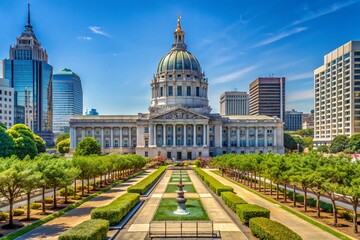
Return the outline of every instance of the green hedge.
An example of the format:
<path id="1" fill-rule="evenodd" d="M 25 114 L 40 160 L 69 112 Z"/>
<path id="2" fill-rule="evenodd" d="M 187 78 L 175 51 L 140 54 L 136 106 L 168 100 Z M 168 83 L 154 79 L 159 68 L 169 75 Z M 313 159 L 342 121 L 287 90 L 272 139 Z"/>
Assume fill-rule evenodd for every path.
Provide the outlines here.
<path id="1" fill-rule="evenodd" d="M 138 193 L 142 195 L 143 194 L 158 180 L 162 173 L 166 170 L 166 166 L 162 166 L 157 170 L 147 177 L 133 186 L 128 188 L 127 192 L 132 193 Z"/>
<path id="2" fill-rule="evenodd" d="M 194 168 L 195 171 L 198 175 L 204 182 L 213 192 L 220 196 L 222 192 L 233 192 L 233 188 L 229 186 L 227 186 L 221 183 L 213 177 L 209 175 L 205 172 L 199 168 Z"/>
<path id="3" fill-rule="evenodd" d="M 241 204 L 236 206 L 236 212 L 239 218 L 242 223 L 248 224 L 251 218 L 260 217 L 270 218 L 270 211 L 267 209 L 254 204 Z"/>
<path id="4" fill-rule="evenodd" d="M 61 240 L 103 240 L 106 238 L 109 228 L 109 223 L 107 220 L 97 219 L 92 219 L 83 222 L 68 230 L 60 235 L 58 239 Z"/>
<path id="5" fill-rule="evenodd" d="M 236 212 L 236 206 L 240 204 L 247 204 L 247 202 L 241 198 L 236 195 L 235 193 L 231 192 L 222 192 L 221 195 L 221 197 L 225 204 L 235 212 Z"/>
<path id="6" fill-rule="evenodd" d="M 261 240 L 284 240 L 288 239 L 295 240 L 301 240 L 302 238 L 297 234 L 287 227 L 280 223 L 263 217 L 257 217 L 259 218 L 254 218 L 250 219 L 249 224 L 249 226 L 254 236 L 258 237 Z"/>
<path id="7" fill-rule="evenodd" d="M 110 225 L 114 225 L 120 222 L 120 221 L 140 200 L 140 195 L 136 193 L 126 193 L 113 201 L 109 204 L 105 206 L 96 208 L 91 211 L 91 218 L 94 219 L 101 219 L 108 220 L 110 224 Z"/>

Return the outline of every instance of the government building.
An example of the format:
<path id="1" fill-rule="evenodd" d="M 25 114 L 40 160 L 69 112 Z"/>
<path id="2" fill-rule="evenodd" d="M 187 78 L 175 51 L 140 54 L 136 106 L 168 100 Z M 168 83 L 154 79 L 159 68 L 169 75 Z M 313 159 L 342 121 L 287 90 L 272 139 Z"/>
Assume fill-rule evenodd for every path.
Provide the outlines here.
<path id="1" fill-rule="evenodd" d="M 117 152 L 121 154 L 134 153 L 144 156 L 164 155 L 168 158 L 180 160 L 185 159 L 195 159 L 199 157 L 210 157 L 228 153 L 265 153 L 269 152 L 284 153 L 283 132 L 283 123 L 278 117 L 237 115 L 233 116 L 223 116 L 217 113 L 211 113 L 208 97 L 208 81 L 197 59 L 188 51 L 185 42 L 185 34 L 181 27 L 179 17 L 174 34 L 174 42 L 170 51 L 159 62 L 157 72 L 151 82 L 151 103 L 148 113 L 141 113 L 137 115 L 91 116 L 74 116 L 70 118 L 71 151 L 74 151 L 78 143 L 86 136 L 90 136 L 96 139 L 102 147 L 103 153 Z"/>

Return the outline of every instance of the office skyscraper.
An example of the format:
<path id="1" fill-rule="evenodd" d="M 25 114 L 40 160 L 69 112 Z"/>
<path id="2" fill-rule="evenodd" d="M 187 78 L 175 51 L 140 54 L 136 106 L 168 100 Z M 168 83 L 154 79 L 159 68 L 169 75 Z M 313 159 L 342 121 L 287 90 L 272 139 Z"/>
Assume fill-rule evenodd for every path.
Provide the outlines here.
<path id="1" fill-rule="evenodd" d="M 314 134 L 314 145 L 330 144 L 333 138 L 340 134 L 344 134 L 350 137 L 354 134 L 360 133 L 360 41 L 350 41 L 324 56 L 324 64 L 314 71 L 315 96 L 314 123 L 315 127 Z"/>
<path id="2" fill-rule="evenodd" d="M 289 131 L 294 131 L 301 130 L 302 128 L 302 126 L 303 112 L 298 112 L 293 109 L 290 111 L 285 111 L 285 119 L 284 117 L 285 126 L 284 130 Z"/>
<path id="3" fill-rule="evenodd" d="M 15 109 L 15 119 L 14 123 L 23 123 L 27 125 L 37 134 L 44 138 L 48 145 L 52 145 L 53 140 L 52 127 L 53 108 L 52 105 L 52 66 L 48 64 L 48 56 L 45 49 L 41 48 L 41 44 L 37 39 L 30 21 L 30 5 L 28 5 L 28 20 L 24 30 L 20 37 L 18 37 L 15 46 L 10 46 L 10 53 L 9 59 L 5 59 L 3 64 L 4 70 L 4 78 L 9 79 L 11 87 L 14 87 L 15 97 L 14 101 Z"/>
<path id="4" fill-rule="evenodd" d="M 246 92 L 234 91 L 229 91 L 221 94 L 220 99 L 220 114 L 223 115 L 249 115 L 249 96 Z"/>
<path id="5" fill-rule="evenodd" d="M 249 88 L 250 97 L 249 104 L 249 109 L 250 115 L 257 115 L 276 116 L 283 120 L 284 120 L 285 108 L 285 77 L 270 77 L 266 78 L 260 77 L 250 83 Z"/>
<path id="6" fill-rule="evenodd" d="M 79 115 L 83 115 L 83 97 L 82 86 L 81 82 L 80 77 L 69 69 L 65 69 L 59 72 L 53 74 L 53 130 L 54 134 L 69 133 L 69 124 L 70 116 Z"/>

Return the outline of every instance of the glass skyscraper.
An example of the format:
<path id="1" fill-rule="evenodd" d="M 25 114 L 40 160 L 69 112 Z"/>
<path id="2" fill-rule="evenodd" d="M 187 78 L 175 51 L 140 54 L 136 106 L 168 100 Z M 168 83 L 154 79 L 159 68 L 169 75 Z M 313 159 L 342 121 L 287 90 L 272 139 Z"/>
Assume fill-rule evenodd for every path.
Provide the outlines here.
<path id="1" fill-rule="evenodd" d="M 30 22 L 30 5 L 28 5 L 28 20 L 24 30 L 20 37 L 18 37 L 15 46 L 11 46 L 9 59 L 5 59 L 3 63 L 4 73 L 4 78 L 9 79 L 14 90 L 15 94 L 14 104 L 15 106 L 14 123 L 23 123 L 27 125 L 37 134 L 44 138 L 48 145 L 52 145 L 53 140 L 52 127 L 53 116 L 52 97 L 52 74 L 53 70 L 52 66 L 48 64 L 48 56 L 45 49 L 41 48 L 41 44 L 37 39 Z"/>
<path id="2" fill-rule="evenodd" d="M 53 78 L 53 130 L 54 134 L 69 133 L 69 124 L 70 116 L 78 115 L 82 115 L 83 111 L 83 97 L 82 86 L 81 82 L 80 77 L 69 69 L 65 69 L 57 73 L 54 73 Z"/>

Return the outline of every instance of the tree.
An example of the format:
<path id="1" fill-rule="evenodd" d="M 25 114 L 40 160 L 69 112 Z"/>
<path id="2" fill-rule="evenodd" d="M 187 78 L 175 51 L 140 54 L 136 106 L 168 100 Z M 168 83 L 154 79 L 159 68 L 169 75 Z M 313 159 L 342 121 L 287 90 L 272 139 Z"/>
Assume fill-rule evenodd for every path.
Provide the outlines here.
<path id="1" fill-rule="evenodd" d="M 355 134 L 351 136 L 349 140 L 347 149 L 349 149 L 349 151 L 355 153 L 359 153 L 360 151 L 360 134 Z"/>
<path id="2" fill-rule="evenodd" d="M 14 150 L 15 144 L 12 137 L 7 133 L 3 127 L 0 127 L 0 157 L 8 157 L 14 154 Z"/>
<path id="3" fill-rule="evenodd" d="M 70 138 L 68 138 L 66 139 L 61 141 L 57 143 L 56 148 L 57 146 L 57 151 L 61 154 L 63 155 L 67 153 L 69 153 L 70 149 Z"/>
<path id="4" fill-rule="evenodd" d="M 82 156 L 93 155 L 91 154 L 100 155 L 101 153 L 101 147 L 100 145 L 94 138 L 90 137 L 85 137 L 85 138 L 81 140 L 76 149 L 76 155 Z"/>
<path id="5" fill-rule="evenodd" d="M 313 148 L 313 138 L 311 137 L 303 137 L 303 146 L 306 148 L 308 148 L 308 150 L 312 150 Z"/>
<path id="6" fill-rule="evenodd" d="M 68 133 L 63 133 L 65 134 L 60 134 L 57 138 L 55 143 L 56 145 L 57 146 L 59 142 L 60 142 L 66 139 L 70 138 L 70 134 Z"/>
<path id="7" fill-rule="evenodd" d="M 297 149 L 297 143 L 293 136 L 288 133 L 284 133 L 284 147 L 288 150 L 292 151 Z"/>
<path id="8" fill-rule="evenodd" d="M 329 151 L 329 147 L 326 145 L 321 145 L 315 149 L 319 152 L 326 153 L 330 152 Z"/>
<path id="9" fill-rule="evenodd" d="M 39 136 L 35 134 L 34 135 L 34 141 L 36 145 L 38 153 L 42 153 L 46 152 L 46 142 Z"/>
<path id="10" fill-rule="evenodd" d="M 13 157 L 5 158 L 1 159 L 0 164 L 0 191 L 3 196 L 8 200 L 10 209 L 9 210 L 9 227 L 14 226 L 13 219 L 13 206 L 14 202 L 20 195 L 23 190 L 25 183 L 24 179 L 26 179 L 28 173 L 24 171 L 24 163 L 15 156 L 11 156 Z"/>
<path id="11" fill-rule="evenodd" d="M 332 140 L 331 145 L 329 149 L 332 153 L 336 153 L 344 151 L 348 146 L 349 138 L 345 135 L 338 135 Z"/>

